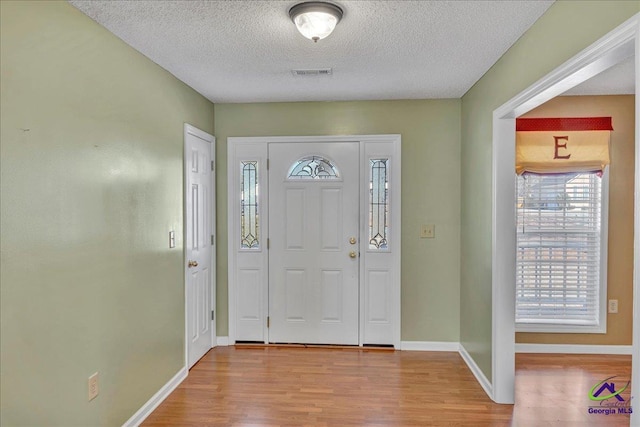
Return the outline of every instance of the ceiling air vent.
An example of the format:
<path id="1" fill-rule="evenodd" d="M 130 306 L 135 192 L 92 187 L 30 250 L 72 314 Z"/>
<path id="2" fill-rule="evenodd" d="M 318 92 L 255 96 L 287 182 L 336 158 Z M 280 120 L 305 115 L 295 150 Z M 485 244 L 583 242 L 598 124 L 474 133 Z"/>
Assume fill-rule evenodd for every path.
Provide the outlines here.
<path id="1" fill-rule="evenodd" d="M 296 76 L 319 76 L 332 75 L 332 68 L 323 68 L 319 69 L 295 69 L 291 70 L 293 75 Z"/>

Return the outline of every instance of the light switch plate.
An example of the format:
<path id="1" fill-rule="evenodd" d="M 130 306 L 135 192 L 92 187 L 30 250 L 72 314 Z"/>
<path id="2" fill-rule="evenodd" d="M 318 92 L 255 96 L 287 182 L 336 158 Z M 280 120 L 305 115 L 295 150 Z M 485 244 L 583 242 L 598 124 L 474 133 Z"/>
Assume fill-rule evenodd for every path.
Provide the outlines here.
<path id="1" fill-rule="evenodd" d="M 169 234 L 169 248 L 175 248 L 175 231 L 170 231 Z"/>
<path id="2" fill-rule="evenodd" d="M 88 400 L 90 401 L 97 397 L 99 392 L 98 383 L 98 372 L 96 372 L 88 378 Z"/>
<path id="3" fill-rule="evenodd" d="M 608 302 L 608 313 L 609 313 L 613 314 L 618 313 L 618 300 L 616 299 L 609 299 Z"/>

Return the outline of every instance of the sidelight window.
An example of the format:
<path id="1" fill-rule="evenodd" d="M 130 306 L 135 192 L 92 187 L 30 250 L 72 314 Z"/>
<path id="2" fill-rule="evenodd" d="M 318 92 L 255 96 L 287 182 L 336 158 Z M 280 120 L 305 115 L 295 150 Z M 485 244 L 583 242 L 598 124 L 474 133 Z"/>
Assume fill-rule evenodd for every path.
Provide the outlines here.
<path id="1" fill-rule="evenodd" d="M 241 216 L 240 220 L 241 228 L 241 249 L 260 249 L 260 235 L 258 201 L 258 161 L 240 161 L 241 177 Z"/>
<path id="2" fill-rule="evenodd" d="M 389 201 L 389 188 L 388 159 L 370 159 L 369 163 L 369 189 L 370 193 L 369 202 L 369 250 L 384 250 L 388 249 Z"/>

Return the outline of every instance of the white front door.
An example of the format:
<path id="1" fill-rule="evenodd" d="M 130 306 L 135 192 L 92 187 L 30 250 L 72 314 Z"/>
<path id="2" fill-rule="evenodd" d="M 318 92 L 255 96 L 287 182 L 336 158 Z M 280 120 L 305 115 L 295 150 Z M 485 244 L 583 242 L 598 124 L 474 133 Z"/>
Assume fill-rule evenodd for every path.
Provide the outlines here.
<path id="1" fill-rule="evenodd" d="M 359 144 L 355 142 L 318 143 L 273 143 L 269 144 L 269 271 L 269 343 L 303 343 L 358 345 L 359 297 Z"/>
<path id="2" fill-rule="evenodd" d="M 187 125 L 185 129 L 185 139 L 186 211 L 185 262 L 187 356 L 188 367 L 190 368 L 208 351 L 213 347 L 213 321 L 212 317 L 213 289 L 213 272 L 212 268 L 213 250 L 212 223 L 214 225 L 214 200 L 212 163 L 213 153 L 212 147 L 213 137 Z"/>

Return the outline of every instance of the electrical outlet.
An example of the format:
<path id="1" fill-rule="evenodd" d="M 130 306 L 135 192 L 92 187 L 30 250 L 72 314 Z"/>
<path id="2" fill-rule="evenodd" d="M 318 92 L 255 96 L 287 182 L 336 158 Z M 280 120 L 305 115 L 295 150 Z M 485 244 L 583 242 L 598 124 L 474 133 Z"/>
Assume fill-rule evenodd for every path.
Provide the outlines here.
<path id="1" fill-rule="evenodd" d="M 434 238 L 435 236 L 435 225 L 433 224 L 426 224 L 421 226 L 420 235 L 421 238 Z"/>
<path id="2" fill-rule="evenodd" d="M 88 378 L 88 400 L 90 401 L 97 397 L 97 396 L 99 392 L 98 383 L 98 372 L 96 372 Z"/>
<path id="3" fill-rule="evenodd" d="M 612 313 L 613 314 L 618 313 L 618 300 L 616 299 L 612 299 L 608 300 L 608 313 Z"/>

